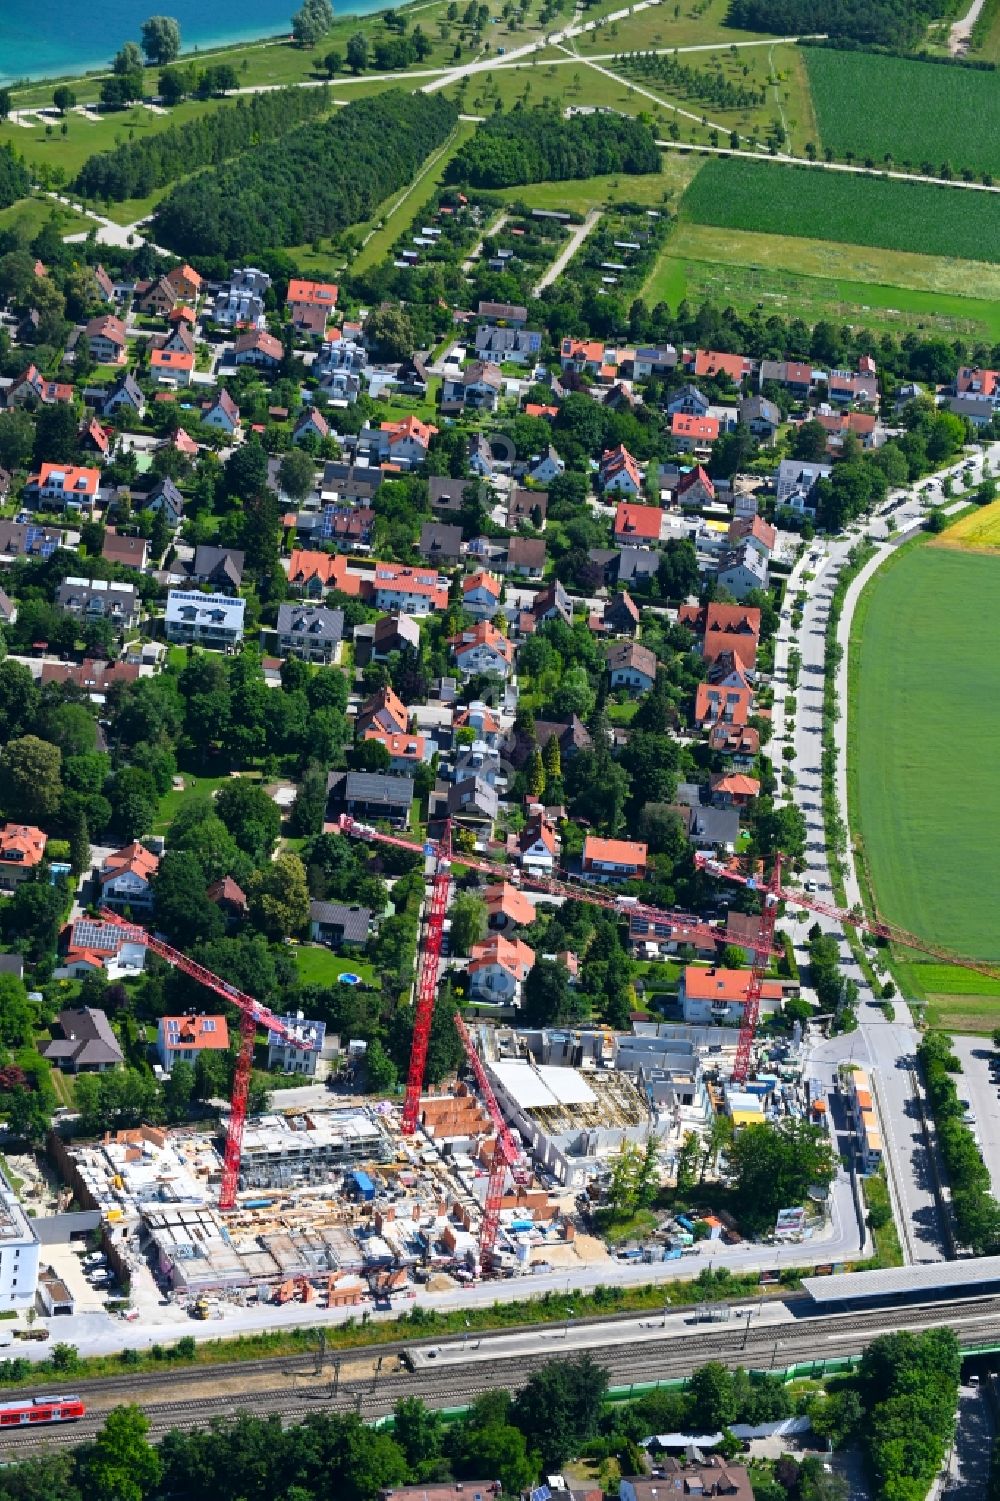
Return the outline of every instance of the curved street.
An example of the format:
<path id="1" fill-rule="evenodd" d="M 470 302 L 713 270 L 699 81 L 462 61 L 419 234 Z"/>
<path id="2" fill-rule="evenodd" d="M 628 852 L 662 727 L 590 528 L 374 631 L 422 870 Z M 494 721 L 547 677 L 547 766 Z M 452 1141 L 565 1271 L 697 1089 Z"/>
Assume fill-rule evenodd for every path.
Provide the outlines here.
<path id="1" fill-rule="evenodd" d="M 984 452 L 977 449 L 974 456 L 908 488 L 894 491 L 873 518 L 834 540 L 815 540 L 798 561 L 790 577 L 776 643 L 774 725 L 776 741 L 784 735 L 788 653 L 793 646 L 801 653 L 792 759 L 787 763 L 775 759 L 776 775 L 790 765 L 795 784 L 778 795 L 795 802 L 802 811 L 807 831 L 807 866 L 802 878 L 814 882 L 817 899 L 834 904 L 821 797 L 822 720 L 825 644 L 831 599 L 840 573 L 855 545 L 866 537 L 877 546 L 875 554 L 848 589 L 838 627 L 842 656 L 837 673 L 837 700 L 841 713 L 835 727 L 837 800 L 842 819 L 847 817 L 846 723 L 848 646 L 854 608 L 866 581 L 896 548 L 921 530 L 926 506 L 942 501 L 941 479 L 971 466 L 975 484 L 983 475 Z M 947 1250 L 935 1198 L 930 1163 L 910 1079 L 919 1036 L 903 998 L 894 998 L 895 1020 L 887 1021 L 848 944 L 842 928 L 834 919 L 808 914 L 795 938 L 799 965 L 807 964 L 806 935 L 813 920 L 838 939 L 843 973 L 860 987 L 857 1031 L 808 1043 L 806 1072 L 831 1084 L 841 1063 L 853 1062 L 872 1070 L 884 1138 L 888 1182 L 899 1222 L 904 1256 L 909 1263 L 943 1260 Z M 861 905 L 861 896 L 850 846 L 845 856 L 847 908 Z M 791 629 L 791 600 L 804 587 L 808 596 L 798 631 Z M 984 455 L 992 470 L 1000 463 L 1000 444 L 993 444 Z M 896 530 L 887 529 L 890 514 Z"/>

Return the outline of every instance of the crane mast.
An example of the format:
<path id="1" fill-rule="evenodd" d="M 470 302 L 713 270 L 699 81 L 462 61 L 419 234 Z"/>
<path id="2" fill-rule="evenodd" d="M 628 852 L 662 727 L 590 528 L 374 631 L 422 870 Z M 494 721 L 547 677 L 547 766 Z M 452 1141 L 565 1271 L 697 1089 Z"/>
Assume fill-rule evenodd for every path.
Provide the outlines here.
<path id="1" fill-rule="evenodd" d="M 414 1025 L 402 1122 L 403 1135 L 413 1135 L 416 1129 L 437 989 L 441 952 L 450 891 L 451 875 L 450 848 L 450 824 L 446 823 L 443 837 L 434 849 L 434 869 L 431 894 L 420 957 L 417 985 Z"/>
<path id="2" fill-rule="evenodd" d="M 461 1013 L 455 1012 L 454 1022 L 496 1133 L 496 1139 L 490 1167 L 480 1233 L 480 1258 L 483 1270 L 492 1270 L 507 1170 L 513 1167 L 520 1157 L 520 1151 L 500 1108 L 484 1066 Z"/>

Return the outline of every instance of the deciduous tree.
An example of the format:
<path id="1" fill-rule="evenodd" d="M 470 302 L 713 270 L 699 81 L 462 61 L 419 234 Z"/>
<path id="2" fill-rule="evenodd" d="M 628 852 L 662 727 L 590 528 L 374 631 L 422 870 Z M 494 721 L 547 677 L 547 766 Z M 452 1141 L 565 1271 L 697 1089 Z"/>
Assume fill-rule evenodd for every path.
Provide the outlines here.
<path id="1" fill-rule="evenodd" d="M 161 67 L 174 61 L 180 52 L 181 36 L 179 23 L 173 17 L 161 16 L 152 16 L 142 23 L 141 30 L 142 47 L 148 61 L 153 66 Z"/>
<path id="2" fill-rule="evenodd" d="M 58 806 L 62 792 L 61 770 L 62 757 L 58 747 L 33 735 L 27 735 L 8 743 L 0 754 L 0 804 L 9 818 L 30 823 L 43 821 L 52 815 Z"/>

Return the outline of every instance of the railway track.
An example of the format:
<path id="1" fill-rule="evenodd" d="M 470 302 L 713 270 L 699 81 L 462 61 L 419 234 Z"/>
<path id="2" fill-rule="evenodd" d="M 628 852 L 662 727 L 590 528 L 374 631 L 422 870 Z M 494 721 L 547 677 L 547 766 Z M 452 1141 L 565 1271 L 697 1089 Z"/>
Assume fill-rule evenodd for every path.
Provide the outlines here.
<path id="1" fill-rule="evenodd" d="M 488 1335 L 470 1346 L 468 1363 L 409 1371 L 394 1369 L 363 1380 L 338 1381 L 328 1357 L 324 1379 L 315 1378 L 315 1356 L 264 1360 L 255 1366 L 284 1377 L 271 1388 L 240 1395 L 198 1395 L 160 1402 L 139 1400 L 150 1420 L 150 1437 L 156 1440 L 174 1428 L 187 1429 L 205 1426 L 212 1418 L 232 1418 L 251 1407 L 256 1414 L 275 1414 L 285 1421 L 299 1421 L 314 1411 L 354 1411 L 367 1420 L 387 1414 L 401 1396 L 417 1396 L 433 1407 L 464 1406 L 486 1391 L 519 1385 L 535 1369 L 561 1354 L 559 1338 L 550 1338 L 533 1354 L 483 1354 L 478 1346 L 491 1343 Z M 960 1322 L 963 1340 L 976 1344 L 996 1336 L 1000 1317 L 1000 1296 L 935 1307 L 882 1309 L 849 1316 L 829 1316 L 761 1327 L 700 1325 L 683 1334 L 670 1334 L 661 1342 L 646 1341 L 594 1348 L 613 1386 L 681 1378 L 709 1359 L 718 1358 L 758 1369 L 857 1354 L 878 1334 L 905 1328 L 921 1329 Z M 22 1459 L 54 1449 L 74 1446 L 94 1436 L 103 1422 L 104 1410 L 93 1410 L 77 1424 L 5 1433 L 0 1444 L 0 1463 Z M 83 1396 L 135 1398 L 141 1391 L 204 1381 L 216 1372 L 202 1367 L 127 1381 L 69 1383 Z M 387 1355 L 386 1347 L 373 1346 L 350 1352 L 352 1358 Z M 314 1375 L 310 1386 L 295 1385 L 299 1375 Z M 216 1371 L 246 1370 L 246 1365 L 229 1364 Z M 579 1344 L 565 1350 L 566 1354 L 579 1353 Z"/>
<path id="2" fill-rule="evenodd" d="M 60 1378 L 57 1385 L 71 1384 L 81 1395 L 122 1392 L 129 1395 L 138 1390 L 156 1389 L 176 1381 L 242 1378 L 250 1368 L 257 1373 L 271 1371 L 289 1374 L 315 1368 L 316 1350 L 300 1354 L 227 1361 L 193 1366 L 189 1365 L 174 1367 L 167 1358 L 160 1370 L 87 1379 Z M 331 1348 L 326 1354 L 326 1361 L 400 1356 L 404 1350 L 440 1344 L 447 1336 L 431 1334 L 370 1345 Z M 631 1322 L 643 1316 L 632 1312 L 608 1312 L 571 1320 L 574 1329 Z M 481 1332 L 476 1342 L 521 1334 L 544 1336 L 547 1326 L 521 1323 Z M 777 1289 L 766 1289 L 765 1302 L 781 1301 L 792 1308 L 807 1301 L 804 1293 L 784 1293 L 778 1300 Z M 0 1387 L 0 1402 L 25 1394 L 25 1387 L 7 1388 Z M 692 1312 L 698 1304 L 672 1306 L 672 1314 L 683 1314 L 688 1307 Z M 761 1300 L 759 1294 L 750 1299 L 733 1301 L 734 1308 L 741 1302 L 756 1304 Z M 37 1389 L 53 1390 L 53 1381 L 48 1381 Z"/>

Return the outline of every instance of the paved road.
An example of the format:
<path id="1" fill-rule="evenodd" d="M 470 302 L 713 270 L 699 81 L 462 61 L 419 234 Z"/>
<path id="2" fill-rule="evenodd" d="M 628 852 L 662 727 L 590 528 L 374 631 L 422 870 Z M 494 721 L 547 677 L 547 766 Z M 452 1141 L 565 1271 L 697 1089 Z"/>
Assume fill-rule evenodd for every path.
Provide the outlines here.
<path id="1" fill-rule="evenodd" d="M 973 0 L 967 13 L 952 25 L 949 35 L 949 50 L 954 55 L 965 52 L 968 48 L 970 36 L 974 26 L 983 8 L 984 0 Z"/>
<path id="2" fill-rule="evenodd" d="M 964 1385 L 960 1388 L 955 1441 L 950 1456 L 942 1495 L 947 1501 L 985 1501 L 990 1471 L 994 1424 L 989 1402 L 982 1387 Z"/>
<path id="3" fill-rule="evenodd" d="M 838 938 L 843 972 L 860 986 L 858 1036 L 810 1045 L 816 1071 L 829 1078 L 839 1062 L 854 1061 L 872 1069 L 881 1114 L 888 1173 L 908 1262 L 942 1260 L 945 1250 L 932 1184 L 931 1166 L 923 1139 L 909 1075 L 918 1039 L 905 1003 L 897 1000 L 895 1022 L 886 1022 L 835 919 L 819 916 L 820 926 Z M 794 568 L 787 595 L 789 605 L 797 589 L 808 591 L 800 629 L 792 635 L 789 609 L 782 618 L 776 648 L 775 735 L 784 734 L 787 658 L 791 644 L 801 653 L 794 742 L 794 789 L 783 789 L 801 808 L 807 827 L 807 878 L 815 882 L 815 896 L 833 903 L 821 802 L 821 742 L 825 639 L 831 598 L 838 574 L 859 537 L 850 535 L 814 545 Z M 921 521 L 923 486 L 891 494 L 882 513 L 866 524 L 865 533 L 880 546 L 877 556 L 847 593 L 838 636 L 845 648 L 838 676 L 838 703 L 846 705 L 847 643 L 854 606 L 866 578 Z M 842 713 L 834 731 L 838 750 L 838 802 L 846 810 L 846 716 Z M 861 903 L 853 862 L 849 857 L 846 886 L 848 908 Z M 797 950 L 803 958 L 806 923 L 797 931 Z M 973 483 L 982 475 L 982 453 L 973 461 Z M 995 468 L 1000 456 L 1000 443 L 989 450 L 989 464 Z M 889 506 L 897 529 L 890 535 L 885 521 Z M 937 485 L 931 500 L 941 497 Z"/>
<path id="4" fill-rule="evenodd" d="M 546 270 L 533 289 L 532 295 L 536 297 L 560 275 L 581 245 L 599 221 L 601 215 L 599 210 L 591 209 L 582 224 L 574 228 L 561 251 Z"/>

